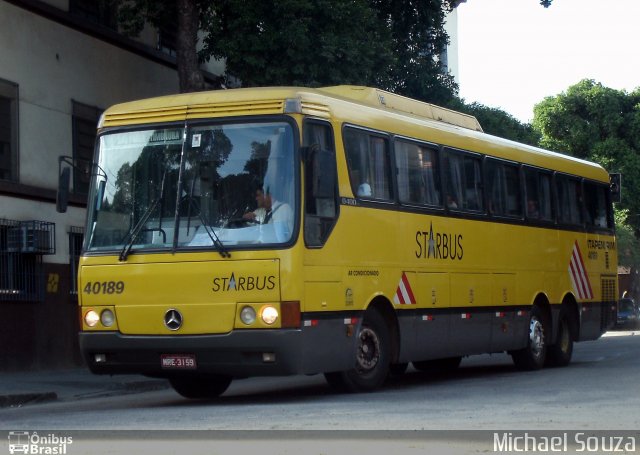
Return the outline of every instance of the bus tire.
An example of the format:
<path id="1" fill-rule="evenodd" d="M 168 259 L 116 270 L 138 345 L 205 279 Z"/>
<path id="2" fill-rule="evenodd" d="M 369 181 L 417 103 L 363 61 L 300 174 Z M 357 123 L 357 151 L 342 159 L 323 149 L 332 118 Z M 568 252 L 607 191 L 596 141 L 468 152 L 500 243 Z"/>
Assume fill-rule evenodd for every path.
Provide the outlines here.
<path id="1" fill-rule="evenodd" d="M 555 344 L 548 347 L 546 362 L 546 365 L 557 367 L 562 367 L 566 366 L 570 363 L 572 356 L 574 339 L 572 335 L 569 316 L 566 310 L 563 308 L 560 312 L 559 318 L 558 335 Z"/>
<path id="2" fill-rule="evenodd" d="M 413 362 L 412 363 L 415 369 L 422 372 L 434 373 L 435 374 L 449 373 L 456 370 L 459 366 L 463 357 L 457 356 L 459 357 L 455 357 Z"/>
<path id="3" fill-rule="evenodd" d="M 232 381 L 232 377 L 221 375 L 198 375 L 196 376 L 180 376 L 170 377 L 169 381 L 174 390 L 183 397 L 191 399 L 195 399 L 216 398 L 226 391 Z"/>
<path id="4" fill-rule="evenodd" d="M 538 370 L 544 367 L 547 350 L 547 327 L 545 315 L 539 306 L 533 306 L 530 313 L 529 322 L 529 335 L 527 339 L 527 347 L 516 351 L 512 351 L 511 355 L 515 365 L 518 369 L 527 371 Z"/>
<path id="5" fill-rule="evenodd" d="M 346 371 L 326 373 L 325 377 L 330 386 L 341 392 L 370 392 L 382 386 L 389 374 L 391 355 L 390 331 L 382 315 L 378 311 L 370 310 L 365 313 L 363 321 L 359 329 L 354 361 L 354 368 Z"/>

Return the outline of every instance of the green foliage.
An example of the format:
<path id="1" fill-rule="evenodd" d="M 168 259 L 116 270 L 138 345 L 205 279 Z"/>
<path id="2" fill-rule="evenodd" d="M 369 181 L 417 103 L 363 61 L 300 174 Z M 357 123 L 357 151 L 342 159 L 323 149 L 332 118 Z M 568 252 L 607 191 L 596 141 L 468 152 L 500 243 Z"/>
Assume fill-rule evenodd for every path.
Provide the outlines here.
<path id="1" fill-rule="evenodd" d="M 384 45 L 392 50 L 396 60 L 386 73 L 381 73 L 377 85 L 389 91 L 413 98 L 437 104 L 447 104 L 457 92 L 458 88 L 452 76 L 446 73 L 446 64 L 440 58 L 445 50 L 449 39 L 444 29 L 445 13 L 451 10 L 452 4 L 457 2 L 450 0 L 370 0 L 371 6 L 377 13 L 379 24 L 383 25 L 391 35 L 391 42 Z"/>
<path id="2" fill-rule="evenodd" d="M 136 36 L 140 34 L 146 22 L 156 27 L 169 23 L 176 13 L 176 5 L 174 0 L 160 0 L 156 1 L 150 0 L 105 0 L 117 8 L 117 14 L 120 27 L 125 34 L 131 36 Z"/>
<path id="3" fill-rule="evenodd" d="M 225 58 L 228 74 L 246 86 L 292 85 L 315 86 L 346 84 L 375 86 L 418 99 L 442 103 L 448 101 L 458 88 L 451 77 L 443 72 L 442 63 L 438 57 L 445 47 L 448 39 L 443 27 L 445 10 L 450 7 L 449 0 L 399 0 L 392 2 L 377 0 L 221 0 L 215 16 L 210 19 L 201 57 Z"/>
<path id="4" fill-rule="evenodd" d="M 580 158 L 590 158 L 593 148 L 598 146 L 601 142 L 615 138 L 629 144 L 638 144 L 639 136 L 635 137 L 640 126 L 637 105 L 640 100 L 640 92 L 629 93 L 605 87 L 592 80 L 585 79 L 570 87 L 566 92 L 556 96 L 546 98 L 534 108 L 534 125 L 543 135 L 542 142 L 543 146 L 565 152 Z M 630 134 L 634 128 L 636 134 Z"/>
<path id="5" fill-rule="evenodd" d="M 640 193 L 640 88 L 630 93 L 605 87 L 600 83 L 585 79 L 567 89 L 567 91 L 556 96 L 547 98 L 535 106 L 533 126 L 542 134 L 541 145 L 547 148 L 597 162 L 610 171 L 622 173 L 622 198 L 621 209 L 628 209 L 629 224 L 635 233 L 640 231 L 640 199 L 635 196 Z"/>
<path id="6" fill-rule="evenodd" d="M 615 209 L 615 218 L 617 242 L 618 260 L 620 264 L 638 269 L 640 268 L 640 240 L 636 236 L 633 228 L 629 222 L 629 211 L 625 209 Z"/>
<path id="7" fill-rule="evenodd" d="M 366 0 L 345 1 L 329 0 L 284 0 L 276 1 L 254 0 L 225 0 L 220 2 L 216 23 L 209 27 L 202 55 L 226 59 L 227 73 L 241 81 L 243 86 L 274 86 L 293 85 L 316 86 L 346 83 L 359 84 L 370 84 L 394 62 L 394 57 L 388 45 L 391 36 L 387 30 L 378 26 L 376 16 Z"/>

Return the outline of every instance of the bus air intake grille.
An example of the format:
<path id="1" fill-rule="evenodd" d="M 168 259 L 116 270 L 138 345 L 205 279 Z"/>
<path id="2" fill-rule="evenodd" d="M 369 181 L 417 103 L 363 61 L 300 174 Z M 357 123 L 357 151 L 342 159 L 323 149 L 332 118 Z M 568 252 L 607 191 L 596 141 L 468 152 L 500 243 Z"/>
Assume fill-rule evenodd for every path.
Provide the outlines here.
<path id="1" fill-rule="evenodd" d="M 302 101 L 302 113 L 307 115 L 311 115 L 324 118 L 330 118 L 330 109 L 326 105 L 307 101 Z"/>
<path id="2" fill-rule="evenodd" d="M 617 300 L 616 295 L 616 280 L 609 278 L 603 278 L 601 283 L 602 295 L 602 302 L 614 302 Z"/>
<path id="3" fill-rule="evenodd" d="M 107 127 L 112 126 L 136 124 L 155 123 L 184 120 L 188 110 L 188 106 L 176 106 L 159 109 L 150 109 L 146 110 L 106 114 L 104 120 L 103 126 Z"/>
<path id="4" fill-rule="evenodd" d="M 284 112 L 284 100 L 255 100 L 250 102 L 235 102 L 195 105 L 188 108 L 187 119 L 199 118 L 218 117 L 244 115 L 276 114 Z"/>

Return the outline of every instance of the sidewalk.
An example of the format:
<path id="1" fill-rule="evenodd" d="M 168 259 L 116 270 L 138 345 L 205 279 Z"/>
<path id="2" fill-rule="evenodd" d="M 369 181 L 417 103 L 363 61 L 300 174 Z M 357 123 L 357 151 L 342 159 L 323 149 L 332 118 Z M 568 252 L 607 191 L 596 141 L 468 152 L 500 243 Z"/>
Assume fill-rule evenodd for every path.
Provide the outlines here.
<path id="1" fill-rule="evenodd" d="M 87 398 L 92 398 L 135 393 L 170 388 L 169 384 L 166 380 L 150 378 L 137 375 L 121 375 L 113 376 L 92 374 L 85 367 L 72 369 L 44 371 L 4 372 L 0 374 L 0 408 L 21 406 L 28 404 L 53 401 L 58 400 L 69 401 Z"/>

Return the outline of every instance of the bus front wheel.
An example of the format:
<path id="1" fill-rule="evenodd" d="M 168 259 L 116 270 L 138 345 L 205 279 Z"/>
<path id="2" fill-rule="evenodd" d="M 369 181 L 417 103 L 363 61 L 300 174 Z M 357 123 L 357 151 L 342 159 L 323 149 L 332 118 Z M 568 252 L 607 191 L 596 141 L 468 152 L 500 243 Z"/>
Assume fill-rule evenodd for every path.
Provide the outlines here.
<path id="1" fill-rule="evenodd" d="M 171 385 L 177 393 L 186 398 L 193 399 L 197 399 L 216 398 L 226 391 L 232 381 L 231 377 L 220 375 L 199 375 L 195 376 L 182 376 L 170 377 L 169 381 Z"/>
<path id="2" fill-rule="evenodd" d="M 328 383 L 336 390 L 350 392 L 365 392 L 372 391 L 382 386 L 389 373 L 391 356 L 390 331 L 382 315 L 378 311 L 370 310 L 365 313 L 363 322 L 359 330 L 355 351 L 354 368 L 341 372 L 334 372 L 325 374 Z"/>
<path id="3" fill-rule="evenodd" d="M 546 319 L 541 308 L 537 306 L 533 306 L 530 313 L 529 322 L 529 329 L 526 348 L 511 352 L 512 358 L 517 368 L 523 370 L 536 370 L 540 369 L 544 366 L 547 350 L 547 328 Z"/>

